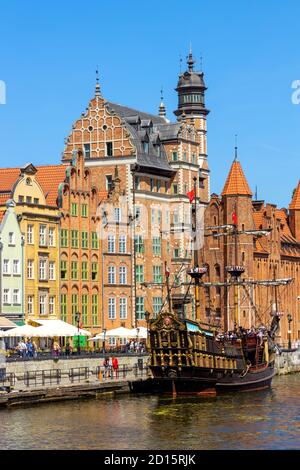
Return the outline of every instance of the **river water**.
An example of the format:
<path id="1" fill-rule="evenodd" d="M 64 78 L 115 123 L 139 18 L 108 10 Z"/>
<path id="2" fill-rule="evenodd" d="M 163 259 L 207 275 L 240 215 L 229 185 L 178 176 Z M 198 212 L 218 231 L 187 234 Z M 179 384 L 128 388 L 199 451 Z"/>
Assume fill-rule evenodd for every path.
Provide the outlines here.
<path id="1" fill-rule="evenodd" d="M 215 397 L 185 398 L 167 398 L 155 396 L 143 396 L 121 395 L 116 398 L 106 398 L 44 404 L 27 407 L 0 410 L 0 449 L 127 449 L 179 450 L 188 449 L 300 449 L 300 374 L 274 377 L 272 389 L 266 391 L 238 394 L 231 394 Z"/>

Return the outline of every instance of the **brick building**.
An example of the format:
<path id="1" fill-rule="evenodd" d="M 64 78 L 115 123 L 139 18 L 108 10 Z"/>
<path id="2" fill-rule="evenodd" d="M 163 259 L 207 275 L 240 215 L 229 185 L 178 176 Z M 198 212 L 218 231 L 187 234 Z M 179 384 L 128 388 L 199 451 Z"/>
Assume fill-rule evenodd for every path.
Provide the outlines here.
<path id="1" fill-rule="evenodd" d="M 284 313 L 278 338 L 279 342 L 286 345 L 288 340 L 288 314 L 292 314 L 291 331 L 293 341 L 300 339 L 300 221 L 300 181 L 294 193 L 289 209 L 278 209 L 275 205 L 261 201 L 253 200 L 251 191 L 239 161 L 235 159 L 232 165 L 221 195 L 212 194 L 205 216 L 205 223 L 206 227 L 233 224 L 232 213 L 236 214 L 239 231 L 263 230 L 267 231 L 271 229 L 270 234 L 258 237 L 250 234 L 243 234 L 239 235 L 238 254 L 238 260 L 235 259 L 234 241 L 232 236 L 215 237 L 211 236 L 205 237 L 204 256 L 209 268 L 207 274 L 203 280 L 215 283 L 226 281 L 229 277 L 226 271 L 226 266 L 237 264 L 246 267 L 241 279 L 265 280 L 293 278 L 291 285 L 277 287 L 257 285 L 240 286 L 239 291 L 239 322 L 242 326 L 247 327 L 260 322 L 267 323 L 271 320 L 270 313 L 277 307 L 278 311 Z M 203 315 L 206 322 L 217 323 L 222 322 L 226 329 L 233 329 L 234 308 L 233 287 L 228 288 L 221 286 L 206 287 L 202 297 Z"/>
<path id="2" fill-rule="evenodd" d="M 164 104 L 161 100 L 157 116 L 106 101 L 101 95 L 99 83 L 85 113 L 74 123 L 63 154 L 63 163 L 68 165 L 68 177 L 65 184 L 61 186 L 59 199 L 62 210 L 61 229 L 61 295 L 61 312 L 63 320 L 74 321 L 74 313 L 78 310 L 82 313 L 83 325 L 96 330 L 107 329 L 121 325 L 130 327 L 143 324 L 145 309 L 155 316 L 159 311 L 166 293 L 163 284 L 165 260 L 174 276 L 171 280 L 178 285 L 177 294 L 183 295 L 185 287 L 180 287 L 180 281 L 186 281 L 185 271 L 191 260 L 190 232 L 190 204 L 187 193 L 193 186 L 193 177 L 197 178 L 198 192 L 198 217 L 203 220 L 204 209 L 209 201 L 209 176 L 206 145 L 206 117 L 208 112 L 204 102 L 205 86 L 202 72 L 193 71 L 194 61 L 190 53 L 188 60 L 188 70 L 180 75 L 177 87 L 178 97 L 177 122 L 172 123 L 167 120 Z"/>

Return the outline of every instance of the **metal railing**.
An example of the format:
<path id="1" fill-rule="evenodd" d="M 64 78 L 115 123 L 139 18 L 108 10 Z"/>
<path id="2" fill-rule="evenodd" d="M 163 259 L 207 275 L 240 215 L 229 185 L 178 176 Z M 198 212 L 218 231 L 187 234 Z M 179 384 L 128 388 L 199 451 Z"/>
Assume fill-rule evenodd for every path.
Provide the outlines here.
<path id="1" fill-rule="evenodd" d="M 29 371 L 25 372 L 23 377 L 24 383 L 27 387 L 33 386 L 44 385 L 60 384 L 61 382 L 61 370 L 59 369 L 47 369 L 49 370 L 33 371 Z"/>
<path id="2" fill-rule="evenodd" d="M 125 380 L 129 377 L 146 377 L 147 373 L 147 369 L 142 362 L 140 362 L 129 368 L 127 364 L 123 364 L 116 370 L 112 368 L 101 366 L 96 366 L 95 368 L 83 367 L 71 368 L 67 370 L 57 369 L 49 369 L 34 371 L 28 371 L 18 377 L 14 374 L 7 375 L 5 379 L 11 386 L 15 386 L 17 380 L 24 383 L 26 387 L 35 387 L 49 385 L 58 385 L 63 384 L 65 385 L 79 383 L 84 381 L 86 382 L 90 379 L 96 382 L 106 382 L 112 381 Z"/>

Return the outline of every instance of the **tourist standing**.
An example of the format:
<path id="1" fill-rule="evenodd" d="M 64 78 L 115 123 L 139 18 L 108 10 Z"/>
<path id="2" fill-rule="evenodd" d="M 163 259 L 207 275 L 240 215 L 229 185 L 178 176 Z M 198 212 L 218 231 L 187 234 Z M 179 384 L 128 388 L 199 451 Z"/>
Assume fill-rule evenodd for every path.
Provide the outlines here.
<path id="1" fill-rule="evenodd" d="M 117 357 L 113 357 L 112 360 L 112 365 L 114 373 L 115 378 L 118 379 L 119 377 L 119 366 Z"/>

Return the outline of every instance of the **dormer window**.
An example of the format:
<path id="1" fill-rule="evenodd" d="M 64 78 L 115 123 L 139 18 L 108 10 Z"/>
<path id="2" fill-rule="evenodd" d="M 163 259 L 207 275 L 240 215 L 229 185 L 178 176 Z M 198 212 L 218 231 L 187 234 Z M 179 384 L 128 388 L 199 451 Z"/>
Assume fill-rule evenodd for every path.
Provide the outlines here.
<path id="1" fill-rule="evenodd" d="M 147 142 L 143 142 L 143 149 L 145 153 L 149 153 L 149 143 Z"/>

